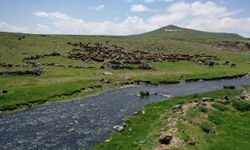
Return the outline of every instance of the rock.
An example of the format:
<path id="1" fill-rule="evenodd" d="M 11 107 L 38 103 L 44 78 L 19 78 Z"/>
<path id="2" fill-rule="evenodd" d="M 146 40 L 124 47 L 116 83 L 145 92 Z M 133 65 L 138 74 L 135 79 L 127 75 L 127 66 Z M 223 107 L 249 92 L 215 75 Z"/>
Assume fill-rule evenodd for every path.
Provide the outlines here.
<path id="1" fill-rule="evenodd" d="M 144 63 L 140 65 L 139 68 L 140 69 L 148 70 L 153 69 L 152 65 L 148 63 Z"/>
<path id="2" fill-rule="evenodd" d="M 164 133 L 160 135 L 159 143 L 164 144 L 170 144 L 170 140 L 171 141 L 173 136 L 170 134 L 164 134 Z"/>
<path id="3" fill-rule="evenodd" d="M 76 129 L 72 128 L 67 131 L 70 132 L 71 132 L 75 130 Z"/>
<path id="4" fill-rule="evenodd" d="M 138 110 L 137 112 L 134 112 L 133 115 L 138 115 L 139 114 Z"/>
<path id="5" fill-rule="evenodd" d="M 129 126 L 128 125 L 127 123 L 123 123 L 123 127 L 125 128 Z"/>
<path id="6" fill-rule="evenodd" d="M 182 105 L 179 104 L 172 107 L 173 112 L 174 111 L 181 109 L 182 109 Z"/>
<path id="7" fill-rule="evenodd" d="M 215 101 L 224 105 L 228 104 L 230 102 L 227 100 L 223 99 L 219 99 Z"/>
<path id="8" fill-rule="evenodd" d="M 119 132 L 123 131 L 124 130 L 124 126 L 119 125 L 115 125 L 114 127 L 113 125 L 113 129 L 114 129 Z"/>
<path id="9" fill-rule="evenodd" d="M 104 75 L 111 75 L 112 77 L 113 73 L 111 72 L 103 72 Z"/>
<path id="10" fill-rule="evenodd" d="M 245 95 L 241 95 L 238 97 L 242 100 L 245 100 L 249 97 Z"/>
<path id="11" fill-rule="evenodd" d="M 100 81 L 104 81 L 104 78 L 98 78 L 95 80 Z"/>
<path id="12" fill-rule="evenodd" d="M 107 83 L 107 84 L 112 82 L 108 81 L 110 80 L 104 80 L 103 83 Z"/>
<path id="13" fill-rule="evenodd" d="M 192 146 L 196 145 L 196 142 L 194 140 L 192 140 L 187 143 L 190 145 L 194 145 Z"/>
<path id="14" fill-rule="evenodd" d="M 228 96 L 227 95 L 223 97 L 223 99 L 228 100 L 229 100 Z"/>
<path id="15" fill-rule="evenodd" d="M 149 91 L 140 91 L 138 95 L 139 96 L 141 97 L 150 96 L 150 95 Z"/>
<path id="16" fill-rule="evenodd" d="M 205 97 L 201 99 L 203 100 L 201 101 L 206 102 L 206 101 L 209 102 L 214 101 L 214 99 L 213 98 Z"/>

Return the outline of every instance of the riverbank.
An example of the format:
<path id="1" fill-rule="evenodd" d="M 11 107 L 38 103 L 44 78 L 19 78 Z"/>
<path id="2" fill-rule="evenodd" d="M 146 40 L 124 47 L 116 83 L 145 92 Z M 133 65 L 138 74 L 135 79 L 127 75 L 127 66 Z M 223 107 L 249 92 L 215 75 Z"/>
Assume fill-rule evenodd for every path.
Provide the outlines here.
<path id="1" fill-rule="evenodd" d="M 234 69 L 235 73 L 213 74 L 213 72 L 204 74 L 192 75 L 178 75 L 173 77 L 161 78 L 160 79 L 156 76 L 153 75 L 149 78 L 140 78 L 144 80 L 139 80 L 135 78 L 134 80 L 130 80 L 118 79 L 115 76 L 112 80 L 111 77 L 107 77 L 108 83 L 105 83 L 94 80 L 88 81 L 80 80 L 72 82 L 58 83 L 53 85 L 45 86 L 39 86 L 27 88 L 19 88 L 14 91 L 10 91 L 9 93 L 0 95 L 0 100 L 2 100 L 0 104 L 0 111 L 10 113 L 25 110 L 25 109 L 49 104 L 60 101 L 81 99 L 87 96 L 92 96 L 90 95 L 101 93 L 108 90 L 121 87 L 125 85 L 138 84 L 150 84 L 154 85 L 165 84 L 174 84 L 179 83 L 184 81 L 188 82 L 193 81 L 205 81 L 223 79 L 231 79 L 246 76 L 250 73 L 239 71 L 239 72 Z"/>
<path id="2" fill-rule="evenodd" d="M 245 84 L 250 84 L 250 78 L 244 77 L 245 78 L 227 79 L 198 82 L 184 82 L 177 84 L 167 84 L 153 85 L 145 84 L 113 89 L 99 94 L 76 100 L 60 102 L 28 109 L 19 112 L 8 114 L 0 113 L 0 134 L 5 136 L 0 136 L 0 147 L 7 149 L 85 149 L 89 149 L 104 141 L 107 136 L 114 131 L 113 126 L 123 124 L 124 118 L 130 115 L 135 114 L 147 104 L 159 102 L 182 96 L 189 95 L 223 89 L 223 87 L 230 87 L 235 86 L 236 89 Z M 148 91 L 150 96 L 141 97 L 137 96 L 140 91 Z"/>
<path id="3" fill-rule="evenodd" d="M 125 119 L 128 126 L 123 131 L 118 133 L 114 131 L 103 143 L 94 148 L 96 150 L 115 149 L 128 150 L 141 149 L 145 150 L 150 149 L 160 150 L 165 149 L 212 149 L 245 150 L 249 148 L 250 144 L 249 140 L 250 136 L 249 132 L 250 110 L 250 86 L 245 86 L 245 92 L 236 90 L 223 90 L 210 92 L 203 94 L 195 94 L 190 96 L 178 97 L 171 100 L 147 105 L 138 115 L 131 116 Z"/>

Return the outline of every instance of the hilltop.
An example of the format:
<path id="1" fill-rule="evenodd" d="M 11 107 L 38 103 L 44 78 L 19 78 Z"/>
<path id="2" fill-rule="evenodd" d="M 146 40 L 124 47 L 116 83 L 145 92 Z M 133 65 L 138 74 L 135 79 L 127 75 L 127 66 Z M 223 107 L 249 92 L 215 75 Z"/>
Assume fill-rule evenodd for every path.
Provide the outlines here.
<path id="1" fill-rule="evenodd" d="M 222 33 L 208 32 L 200 31 L 192 29 L 179 27 L 174 25 L 167 25 L 169 26 L 162 27 L 153 31 L 152 31 L 145 33 L 139 35 L 142 36 L 149 36 L 167 38 L 189 40 L 229 40 L 246 40 L 245 38 L 237 34 L 231 33 Z"/>

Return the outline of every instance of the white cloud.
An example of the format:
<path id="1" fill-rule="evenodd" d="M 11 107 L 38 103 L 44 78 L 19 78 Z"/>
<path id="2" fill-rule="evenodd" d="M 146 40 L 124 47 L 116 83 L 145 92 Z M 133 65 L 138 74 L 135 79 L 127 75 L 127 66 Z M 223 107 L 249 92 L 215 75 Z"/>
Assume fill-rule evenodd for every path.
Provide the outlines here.
<path id="1" fill-rule="evenodd" d="M 36 16 L 41 17 L 48 17 L 49 16 L 47 12 L 37 12 L 33 14 Z"/>
<path id="2" fill-rule="evenodd" d="M 72 17 L 66 14 L 61 13 L 57 12 L 45 12 L 41 11 L 33 13 L 35 16 L 46 19 L 46 25 L 42 24 L 38 24 L 33 28 L 28 28 L 11 25 L 4 22 L 0 22 L 0 30 L 3 31 L 28 32 L 43 33 L 72 34 L 111 34 L 122 35 L 142 33 L 148 31 L 170 24 L 174 24 L 195 29 L 208 31 L 225 32 L 234 32 L 239 33 L 246 36 L 250 36 L 250 17 L 236 17 L 237 12 L 229 9 L 223 6 L 211 1 L 205 2 L 190 2 L 190 3 L 181 1 L 181 2 L 172 3 L 170 6 L 168 6 L 164 12 L 158 13 L 148 18 L 143 18 L 136 16 L 132 16 L 128 15 L 125 19 L 119 18 L 114 18 L 109 21 L 99 21 L 92 22 L 77 18 Z M 139 12 L 151 10 L 143 5 L 138 4 L 137 9 L 134 8 L 133 10 Z"/>
<path id="3" fill-rule="evenodd" d="M 0 22 L 0 31 L 13 32 L 27 32 L 28 29 L 25 27 L 23 27 L 11 25 L 5 22 Z"/>
<path id="4" fill-rule="evenodd" d="M 49 33 L 52 31 L 49 29 L 52 29 L 48 26 L 43 24 L 37 24 L 35 30 L 36 33 Z"/>
<path id="5" fill-rule="evenodd" d="M 145 6 L 141 4 L 133 4 L 131 7 L 131 11 L 134 12 L 143 12 L 151 10 L 149 9 Z"/>
<path id="6" fill-rule="evenodd" d="M 130 9 L 132 12 L 159 12 L 156 10 L 150 9 L 145 6 L 142 4 L 133 4 Z"/>
<path id="7" fill-rule="evenodd" d="M 90 7 L 92 6 L 88 6 L 88 9 L 92 10 L 101 11 L 105 8 L 105 5 L 101 4 L 103 5 L 96 6 Z"/>
<path id="8" fill-rule="evenodd" d="M 57 13 L 44 12 L 42 13 L 40 11 L 40 14 L 47 14 L 45 17 L 49 19 L 51 23 L 49 31 L 58 33 L 71 34 L 123 34 L 121 35 L 127 34 L 142 33 L 140 32 L 148 31 L 154 29 L 154 27 L 145 22 L 142 18 L 135 16 L 127 16 L 127 18 L 122 21 L 119 22 L 115 21 L 93 22 L 88 22 L 84 20 L 76 18 L 71 17 L 65 14 Z M 43 17 L 46 15 L 36 15 L 39 13 L 35 13 L 33 14 L 39 17 Z M 39 24 L 39 28 L 41 28 L 41 24 L 40 26 Z M 43 27 L 42 27 L 43 30 L 45 28 Z M 60 17 L 63 16 L 65 17 Z"/>
<path id="9" fill-rule="evenodd" d="M 156 1 L 163 2 L 172 2 L 176 0 L 144 0 L 144 2 L 149 3 L 158 2 Z"/>

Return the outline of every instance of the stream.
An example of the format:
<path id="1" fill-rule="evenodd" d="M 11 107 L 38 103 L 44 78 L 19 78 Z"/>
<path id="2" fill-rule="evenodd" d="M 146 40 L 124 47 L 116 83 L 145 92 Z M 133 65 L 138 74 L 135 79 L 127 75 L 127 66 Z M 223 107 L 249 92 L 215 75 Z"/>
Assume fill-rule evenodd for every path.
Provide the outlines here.
<path id="1" fill-rule="evenodd" d="M 178 96 L 190 95 L 196 93 L 202 93 L 215 90 L 223 89 L 223 85 L 232 85 L 239 87 L 246 84 L 250 84 L 250 77 L 242 77 L 244 78 L 227 79 L 196 82 L 187 82 L 175 84 L 155 85 L 134 85 L 110 90 L 97 95 L 84 98 L 80 100 L 53 103 L 51 104 L 27 109 L 23 111 L 10 114 L 0 114 L 0 149 L 6 150 L 13 149 L 17 150 L 22 149 L 28 150 L 33 149 L 89 149 L 103 141 L 113 130 L 112 126 L 122 124 L 122 119 L 129 115 L 130 115 L 139 110 L 144 106 L 150 103 L 163 101 Z M 152 95 L 143 98 L 136 96 L 141 91 L 149 91 Z"/>

